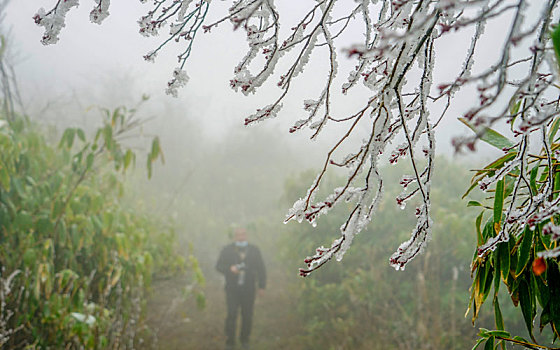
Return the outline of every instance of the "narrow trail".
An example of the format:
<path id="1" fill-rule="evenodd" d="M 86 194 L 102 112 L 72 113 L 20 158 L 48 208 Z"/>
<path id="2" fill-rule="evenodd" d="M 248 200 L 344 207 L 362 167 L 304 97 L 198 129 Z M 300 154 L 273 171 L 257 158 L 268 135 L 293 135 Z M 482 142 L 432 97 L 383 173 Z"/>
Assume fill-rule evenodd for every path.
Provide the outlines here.
<path id="1" fill-rule="evenodd" d="M 197 309 L 195 298 L 182 296 L 187 281 L 181 278 L 153 281 L 152 287 L 153 293 L 147 305 L 147 317 L 148 325 L 157 333 L 158 341 L 157 349 L 168 350 L 219 350 L 224 348 L 225 338 L 223 329 L 226 312 L 224 291 L 221 276 L 211 271 L 206 273 L 207 281 L 204 291 L 206 299 L 206 305 L 204 309 Z M 251 340 L 251 350 L 298 349 L 298 335 L 302 332 L 295 308 L 296 304 L 290 292 L 285 288 L 290 278 L 297 279 L 297 275 L 291 276 L 284 272 L 273 270 L 269 272 L 267 288 L 263 297 L 257 297 Z"/>

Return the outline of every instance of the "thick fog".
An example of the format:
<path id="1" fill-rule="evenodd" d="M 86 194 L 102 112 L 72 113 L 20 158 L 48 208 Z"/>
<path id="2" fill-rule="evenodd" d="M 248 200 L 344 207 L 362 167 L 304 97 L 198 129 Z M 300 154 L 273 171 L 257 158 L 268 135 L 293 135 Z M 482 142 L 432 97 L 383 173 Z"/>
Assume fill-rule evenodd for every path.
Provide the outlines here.
<path id="1" fill-rule="evenodd" d="M 479 168 L 498 153 L 477 143 L 479 153 L 455 154 L 451 141 L 454 136 L 469 134 L 470 130 L 456 120 L 477 100 L 472 87 L 457 95 L 457 102 L 436 131 L 438 163 L 442 169 L 434 186 L 435 225 L 433 245 L 403 272 L 396 272 L 388 265 L 388 257 L 409 234 L 413 223 L 413 208 L 399 209 L 393 201 L 400 189 L 388 185 L 378 218 L 355 239 L 356 250 L 351 249 L 341 263 L 334 261 L 305 280 L 297 275 L 305 257 L 322 245 L 330 245 L 350 208 L 342 206 L 330 216 L 320 219 L 316 229 L 306 223 L 282 224 L 288 210 L 297 199 L 303 197 L 325 160 L 328 149 L 340 137 L 341 131 L 331 126 L 315 141 L 309 141 L 310 131 L 289 134 L 289 127 L 303 115 L 302 105 L 316 81 L 322 81 L 327 63 L 320 61 L 307 68 L 278 117 L 245 128 L 243 119 L 279 96 L 280 92 L 273 82 L 254 95 L 244 96 L 228 87 L 235 66 L 248 50 L 244 33 L 233 30 L 228 22 L 208 33 L 199 33 L 186 67 L 190 80 L 175 99 L 164 92 L 176 64 L 179 47 L 172 44 L 150 64 L 142 56 L 159 45 L 163 37 L 146 38 L 139 35 L 137 21 L 149 7 L 137 1 L 112 1 L 109 16 L 101 26 L 89 22 L 90 3 L 84 0 L 77 9 L 70 10 L 58 44 L 46 46 L 41 44 L 42 29 L 31 19 L 39 8 L 53 6 L 53 0 L 30 1 L 12 0 L 7 4 L 2 23 L 21 98 L 18 110 L 45 128 L 55 127 L 56 139 L 66 127 L 79 127 L 91 133 L 103 123 L 99 108 L 138 107 L 137 116 L 145 121 L 136 138 L 124 141 L 139 153 L 135 171 L 126 175 L 123 203 L 161 221 L 175 232 L 177 249 L 187 260 L 191 253 L 205 277 L 193 284 L 192 265 L 176 275 L 153 276 L 150 296 L 145 306 L 147 324 L 154 332 L 158 349 L 222 349 L 226 311 L 223 275 L 214 268 L 223 247 L 232 242 L 237 227 L 246 228 L 250 243 L 260 247 L 268 273 L 265 293 L 256 300 L 251 349 L 464 349 L 474 344 L 478 326 L 493 327 L 491 304 L 481 315 L 476 327 L 472 327 L 470 316 L 465 318 L 471 280 L 469 265 L 476 245 L 474 222 L 477 212 L 466 207 L 467 200 L 460 199 L 470 184 L 469 168 Z M 463 63 L 456 59 L 464 33 L 452 34 L 437 58 L 441 65 L 436 81 L 446 81 Z M 165 162 L 155 162 L 152 179 L 146 179 L 145 155 L 151 146 L 144 139 L 155 136 L 160 138 Z M 343 116 L 368 97 L 368 90 L 361 90 L 336 99 L 335 112 Z M 488 36 L 481 44 L 481 66 L 499 53 L 492 49 L 501 36 Z M 342 82 L 353 65 L 340 46 L 338 52 L 341 65 L 338 81 Z M 230 2 L 214 1 L 208 18 L 218 19 L 226 12 Z M 511 328 L 524 330 L 516 309 L 504 307 L 504 313 L 512 317 Z M 355 27 L 345 34 L 349 46 L 362 29 Z M 327 180 L 336 188 L 345 172 L 334 173 Z M 500 21 L 493 21 L 485 29 L 490 33 L 500 30 Z M 302 14 L 289 10 L 285 22 L 295 21 Z M 388 178 L 400 177 L 394 167 L 387 169 Z"/>

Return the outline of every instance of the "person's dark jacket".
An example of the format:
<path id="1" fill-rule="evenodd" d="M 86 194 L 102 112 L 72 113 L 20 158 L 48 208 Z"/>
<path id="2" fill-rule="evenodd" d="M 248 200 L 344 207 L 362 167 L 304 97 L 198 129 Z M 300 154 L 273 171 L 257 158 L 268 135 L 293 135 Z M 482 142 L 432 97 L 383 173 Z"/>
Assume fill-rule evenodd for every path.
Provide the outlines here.
<path id="1" fill-rule="evenodd" d="M 260 289 L 264 289 L 266 286 L 266 272 L 263 260 L 259 248 L 251 244 L 249 244 L 244 248 L 237 247 L 235 242 L 224 247 L 219 257 L 216 267 L 218 271 L 224 274 L 226 283 L 225 290 L 229 290 L 237 288 L 242 288 L 248 291 L 254 291 L 257 284 Z M 239 252 L 240 249 L 246 249 L 245 264 L 245 280 L 243 286 L 238 286 L 238 275 L 230 271 L 231 266 L 241 263 Z"/>

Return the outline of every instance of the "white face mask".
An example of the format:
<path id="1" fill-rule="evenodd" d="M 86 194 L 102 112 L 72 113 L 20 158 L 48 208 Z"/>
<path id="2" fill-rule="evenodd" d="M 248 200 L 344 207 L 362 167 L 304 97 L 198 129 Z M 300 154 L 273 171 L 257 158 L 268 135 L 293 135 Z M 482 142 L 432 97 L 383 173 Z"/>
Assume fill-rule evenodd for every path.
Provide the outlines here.
<path id="1" fill-rule="evenodd" d="M 248 242 L 246 241 L 236 241 L 235 244 L 237 247 L 246 247 L 248 244 Z"/>

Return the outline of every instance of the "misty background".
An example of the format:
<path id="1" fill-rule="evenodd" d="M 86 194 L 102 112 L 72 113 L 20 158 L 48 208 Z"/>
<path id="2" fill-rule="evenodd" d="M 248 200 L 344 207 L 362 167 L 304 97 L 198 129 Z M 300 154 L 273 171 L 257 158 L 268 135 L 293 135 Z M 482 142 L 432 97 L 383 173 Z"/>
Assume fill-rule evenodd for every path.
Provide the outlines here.
<path id="1" fill-rule="evenodd" d="M 258 95 L 245 97 L 228 88 L 233 68 L 248 48 L 241 31 L 233 31 L 227 23 L 207 34 L 199 34 L 186 69 L 191 79 L 175 99 L 163 93 L 176 63 L 175 53 L 170 48 L 149 64 L 141 57 L 158 45 L 161 39 L 140 37 L 136 21 L 148 8 L 136 1 L 111 3 L 110 15 L 101 26 L 89 23 L 89 2 L 69 12 L 59 43 L 47 47 L 41 44 L 42 29 L 31 20 L 38 8 L 52 6 L 52 1 L 10 1 L 2 20 L 10 47 L 10 55 L 22 100 L 21 109 L 35 122 L 61 130 L 72 125 L 91 131 L 100 124 L 99 107 L 111 110 L 119 106 L 136 107 L 145 122 L 141 133 L 160 137 L 166 163 L 157 165 L 150 181 L 140 168 L 127 180 L 128 195 L 123 199 L 172 224 L 182 252 L 194 251 L 205 277 L 203 309 L 198 307 L 195 299 L 184 296 L 189 276 L 154 278 L 151 299 L 146 306 L 148 323 L 155 328 L 160 349 L 216 349 L 222 345 L 225 308 L 222 276 L 213 269 L 221 248 L 230 241 L 234 227 L 247 227 L 250 241 L 261 247 L 270 276 L 265 296 L 257 300 L 253 336 L 255 349 L 391 349 L 462 349 L 472 346 L 478 328 L 491 321 L 490 307 L 473 328 L 469 316 L 465 317 L 471 280 L 469 264 L 475 247 L 474 218 L 479 213 L 460 199 L 470 183 L 469 169 L 481 167 L 495 154 L 480 144 L 478 154 L 456 155 L 450 144 L 451 137 L 470 132 L 452 117 L 445 120 L 437 130 L 438 173 L 434 191 L 435 225 L 434 239 L 427 252 L 410 264 L 404 272 L 396 272 L 388 265 L 388 257 L 408 235 L 413 225 L 411 208 L 400 211 L 393 200 L 400 190 L 395 186 L 389 188 L 376 219 L 360 234 L 342 262 L 333 262 L 305 280 L 297 276 L 297 269 L 316 247 L 329 244 L 335 238 L 348 208 L 339 208 L 312 228 L 309 224 L 281 223 L 294 201 L 304 195 L 337 135 L 337 128 L 327 129 L 317 141 L 310 142 L 308 131 L 289 135 L 288 128 L 302 115 L 302 98 L 311 83 L 326 74 L 320 62 L 309 67 L 278 118 L 247 128 L 242 120 L 280 94 L 274 85 L 264 87 Z M 438 62 L 448 62 L 437 79 L 444 80 L 462 64 L 454 60 L 457 37 L 450 36 L 447 50 L 439 50 Z M 337 102 L 338 113 L 343 113 L 367 97 L 367 91 L 359 91 Z M 449 114 L 457 117 L 477 98 L 468 89 L 457 96 L 459 102 Z M 213 2 L 210 18 L 217 18 L 227 10 L 228 2 Z M 339 52 L 342 68 L 338 80 L 344 79 L 352 64 Z M 504 307 L 504 315 L 518 321 L 520 311 Z M 491 38 L 480 46 L 488 49 L 488 61 L 493 57 Z M 348 46 L 352 45 L 352 35 L 360 35 L 357 27 L 348 32 Z M 329 181 L 335 185 L 342 174 L 332 174 Z M 522 323 L 509 325 L 524 335 Z M 488 25 L 487 32 L 499 27 L 499 20 Z M 288 22 L 299 17 L 296 11 L 289 12 Z M 130 141 L 136 148 L 146 148 L 145 143 Z M 386 174 L 399 174 L 398 170 L 388 167 Z M 145 94 L 150 99 L 140 103 Z"/>

